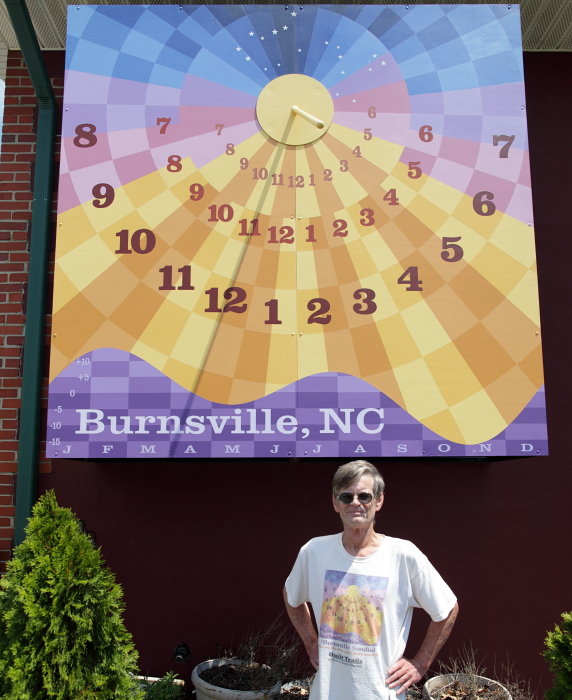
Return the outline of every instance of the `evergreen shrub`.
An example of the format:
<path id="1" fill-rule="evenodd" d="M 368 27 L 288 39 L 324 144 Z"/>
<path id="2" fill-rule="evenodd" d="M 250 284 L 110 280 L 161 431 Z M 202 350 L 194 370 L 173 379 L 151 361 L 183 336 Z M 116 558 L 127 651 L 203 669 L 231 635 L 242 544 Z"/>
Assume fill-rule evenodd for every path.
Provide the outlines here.
<path id="1" fill-rule="evenodd" d="M 58 506 L 54 492 L 50 491 L 38 500 L 26 530 L 26 540 L 14 550 L 14 558 L 8 563 L 7 572 L 0 582 L 0 699 L 7 700 L 133 700 L 143 697 L 130 675 L 137 672 L 136 663 L 137 653 L 122 620 L 124 607 L 122 590 L 89 538 L 80 531 L 79 523 L 72 511 Z"/>
<path id="2" fill-rule="evenodd" d="M 546 693 L 547 700 L 572 700 L 572 612 L 563 613 L 561 625 L 556 625 L 554 631 L 548 633 L 545 642 L 545 648 L 543 655 L 549 662 L 550 668 L 554 675 L 554 685 Z"/>

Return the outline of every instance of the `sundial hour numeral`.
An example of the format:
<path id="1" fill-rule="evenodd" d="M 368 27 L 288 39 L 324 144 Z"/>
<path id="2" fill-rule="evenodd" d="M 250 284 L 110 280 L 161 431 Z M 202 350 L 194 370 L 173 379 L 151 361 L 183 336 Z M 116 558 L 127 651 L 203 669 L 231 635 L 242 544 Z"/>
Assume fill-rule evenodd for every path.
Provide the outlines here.
<path id="1" fill-rule="evenodd" d="M 217 207 L 217 205 L 213 204 L 208 207 L 210 213 L 209 222 L 216 222 L 218 221 L 227 222 L 231 221 L 234 215 L 234 211 L 232 206 L 227 204 L 223 204 Z"/>
<path id="2" fill-rule="evenodd" d="M 401 284 L 408 285 L 405 291 L 422 291 L 422 280 L 419 280 L 418 273 L 418 267 L 414 266 L 408 268 L 404 272 L 398 279 L 398 283 Z"/>
<path id="3" fill-rule="evenodd" d="M 426 142 L 431 142 L 433 139 L 433 135 L 432 131 L 433 127 L 429 125 L 425 125 L 419 128 L 419 137 L 421 141 Z"/>
<path id="4" fill-rule="evenodd" d="M 215 287 L 205 291 L 205 295 L 209 298 L 209 306 L 205 309 L 205 313 L 216 313 L 223 312 L 244 313 L 247 309 L 247 304 L 241 303 L 246 300 L 246 291 L 239 287 L 231 287 L 225 290 L 223 294 L 224 299 L 228 300 L 222 309 L 219 307 L 219 289 Z"/>
<path id="5" fill-rule="evenodd" d="M 408 165 L 409 170 L 408 171 L 408 177 L 411 179 L 417 179 L 421 177 L 422 171 L 420 167 L 418 167 L 421 163 L 421 161 L 417 161 L 413 162 L 409 162 Z"/>
<path id="6" fill-rule="evenodd" d="M 360 211 L 360 216 L 364 217 L 360 221 L 361 226 L 373 226 L 375 223 L 374 214 L 374 210 L 367 208 L 365 208 Z"/>
<path id="7" fill-rule="evenodd" d="M 158 116 L 156 123 L 157 125 L 161 125 L 159 134 L 166 134 L 166 132 L 167 128 L 171 121 L 171 118 L 159 118 Z"/>
<path id="8" fill-rule="evenodd" d="M 321 298 L 316 298 L 309 301 L 307 305 L 307 309 L 314 312 L 309 317 L 307 323 L 311 324 L 318 323 L 316 324 L 326 325 L 331 322 L 331 315 L 327 313 L 330 309 L 330 304 L 328 300 Z"/>
<path id="9" fill-rule="evenodd" d="M 508 142 L 503 146 L 502 146 L 499 152 L 499 158 L 508 158 L 510 148 L 515 139 L 515 135 L 508 136 L 506 135 L 493 135 L 493 146 L 498 146 L 500 142 Z"/>
<path id="10" fill-rule="evenodd" d="M 256 236 L 260 235 L 258 228 L 258 219 L 250 220 L 250 226 L 248 225 L 248 221 L 246 218 L 238 221 L 241 227 L 239 234 L 241 236 Z M 249 232 L 249 227 L 251 229 Z"/>
<path id="11" fill-rule="evenodd" d="M 85 123 L 77 126 L 75 130 L 76 137 L 72 140 L 74 145 L 81 148 L 86 148 L 94 146 L 97 142 L 97 136 L 95 135 L 96 129 L 96 125 Z"/>
<path id="12" fill-rule="evenodd" d="M 204 195 L 204 188 L 202 184 L 198 183 L 192 183 L 189 188 L 190 194 L 189 198 L 193 201 L 197 201 L 201 200 Z"/>
<path id="13" fill-rule="evenodd" d="M 172 172 L 179 172 L 182 170 L 181 155 L 170 155 L 168 159 L 167 171 Z"/>
<path id="14" fill-rule="evenodd" d="M 457 262 L 463 258 L 464 253 L 463 248 L 456 243 L 461 240 L 461 236 L 456 237 L 444 237 L 442 240 L 442 244 L 443 252 L 441 252 L 441 258 L 448 262 Z"/>
<path id="15" fill-rule="evenodd" d="M 481 216 L 490 216 L 494 214 L 496 210 L 496 207 L 493 201 L 494 197 L 493 193 L 486 191 L 481 191 L 476 194 L 473 199 L 473 208 L 476 213 Z"/>
<path id="16" fill-rule="evenodd" d="M 344 219 L 338 219 L 333 222 L 334 229 L 333 236 L 336 237 L 344 237 L 348 236 L 347 223 Z"/>
<path id="17" fill-rule="evenodd" d="M 278 317 L 278 299 L 272 299 L 265 303 L 265 306 L 269 308 L 268 319 L 264 321 L 265 325 L 279 325 L 283 323 Z"/>
<path id="18" fill-rule="evenodd" d="M 111 205 L 115 198 L 115 191 L 113 187 L 106 183 L 99 183 L 94 186 L 92 190 L 92 194 L 95 198 L 92 203 L 95 208 L 105 208 Z"/>
<path id="19" fill-rule="evenodd" d="M 125 229 L 115 234 L 120 240 L 119 248 L 115 252 L 115 254 L 130 254 L 134 252 L 137 254 L 148 254 L 154 250 L 156 243 L 156 238 L 153 232 L 148 229 L 139 229 L 132 234 L 131 239 L 129 239 L 129 231 Z M 128 246 L 131 242 L 131 248 Z"/>
<path id="20" fill-rule="evenodd" d="M 396 189 L 392 188 L 383 196 L 383 201 L 388 201 L 389 205 L 397 205 L 399 204 L 399 200 L 397 197 L 396 193 Z"/>
<path id="21" fill-rule="evenodd" d="M 181 283 L 177 288 L 173 284 L 173 270 L 172 266 L 166 266 L 158 270 L 163 276 L 163 284 L 157 289 L 162 290 L 171 291 L 176 289 L 181 290 L 194 290 L 195 288 L 191 283 L 191 265 L 186 265 L 178 269 L 181 274 Z"/>
<path id="22" fill-rule="evenodd" d="M 270 238 L 268 239 L 268 243 L 276 243 L 274 244 L 283 243 L 290 244 L 294 243 L 294 229 L 290 226 L 284 226 L 279 229 L 280 239 L 277 238 L 277 226 L 273 226 L 269 228 Z"/>

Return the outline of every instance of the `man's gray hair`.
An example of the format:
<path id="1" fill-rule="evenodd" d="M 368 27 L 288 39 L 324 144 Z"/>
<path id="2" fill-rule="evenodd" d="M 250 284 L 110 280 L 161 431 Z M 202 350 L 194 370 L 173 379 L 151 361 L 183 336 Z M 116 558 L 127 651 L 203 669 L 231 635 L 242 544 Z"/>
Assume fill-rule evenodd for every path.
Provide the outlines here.
<path id="1" fill-rule="evenodd" d="M 339 467 L 334 476 L 332 487 L 334 496 L 339 495 L 343 489 L 348 487 L 363 476 L 372 476 L 374 495 L 377 499 L 385 491 L 385 484 L 383 478 L 377 468 L 373 465 L 365 460 L 355 460 Z"/>

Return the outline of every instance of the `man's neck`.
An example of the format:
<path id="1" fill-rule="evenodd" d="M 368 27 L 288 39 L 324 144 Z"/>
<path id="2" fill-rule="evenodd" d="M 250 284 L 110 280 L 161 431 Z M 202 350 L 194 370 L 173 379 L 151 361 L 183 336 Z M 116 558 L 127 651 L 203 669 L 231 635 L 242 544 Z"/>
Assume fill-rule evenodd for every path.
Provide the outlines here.
<path id="1" fill-rule="evenodd" d="M 342 542 L 345 549 L 351 556 L 363 557 L 373 554 L 383 542 L 384 536 L 375 532 L 373 526 L 373 522 L 364 528 L 355 527 L 355 528 L 345 527 L 342 537 Z"/>

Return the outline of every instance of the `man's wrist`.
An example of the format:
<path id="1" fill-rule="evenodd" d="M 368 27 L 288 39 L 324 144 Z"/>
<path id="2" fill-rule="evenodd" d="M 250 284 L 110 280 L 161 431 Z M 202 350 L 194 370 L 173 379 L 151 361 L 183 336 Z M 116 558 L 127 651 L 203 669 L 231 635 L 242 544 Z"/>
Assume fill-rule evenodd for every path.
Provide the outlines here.
<path id="1" fill-rule="evenodd" d="M 418 659 L 417 658 L 413 658 L 412 660 L 411 658 L 411 663 L 415 666 L 419 673 L 421 677 L 423 677 L 427 671 L 427 669 L 423 663 Z"/>

